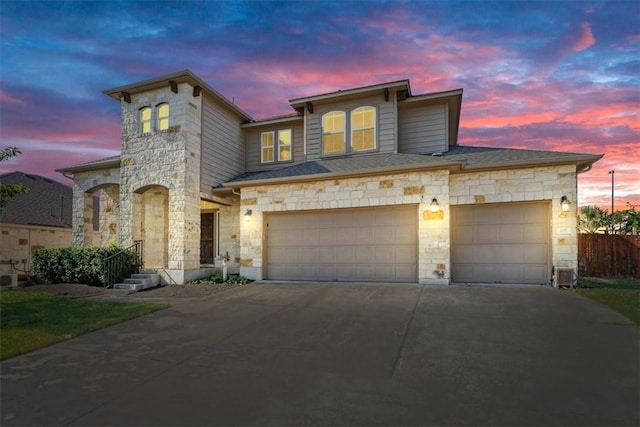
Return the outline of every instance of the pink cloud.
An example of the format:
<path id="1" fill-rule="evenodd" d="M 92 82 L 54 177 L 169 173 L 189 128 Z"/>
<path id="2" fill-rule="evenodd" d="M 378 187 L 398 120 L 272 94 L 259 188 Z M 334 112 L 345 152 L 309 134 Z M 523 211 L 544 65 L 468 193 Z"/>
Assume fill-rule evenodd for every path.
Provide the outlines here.
<path id="1" fill-rule="evenodd" d="M 24 101 L 21 100 L 10 96 L 0 90 L 0 102 L 5 102 L 14 104 L 25 105 Z"/>
<path id="2" fill-rule="evenodd" d="M 582 51 L 587 49 L 595 44 L 596 40 L 592 32 L 591 25 L 587 22 L 583 22 L 581 25 L 581 33 L 579 39 L 572 45 L 572 50 L 577 52 Z"/>

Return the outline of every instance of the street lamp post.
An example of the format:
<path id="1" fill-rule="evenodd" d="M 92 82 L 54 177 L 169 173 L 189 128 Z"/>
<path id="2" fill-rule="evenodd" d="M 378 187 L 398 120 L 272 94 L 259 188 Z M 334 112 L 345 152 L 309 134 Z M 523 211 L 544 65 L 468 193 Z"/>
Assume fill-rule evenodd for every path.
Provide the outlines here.
<path id="1" fill-rule="evenodd" d="M 609 173 L 611 176 L 611 212 L 613 215 L 614 209 L 614 176 L 615 172 L 614 170 L 610 170 Z"/>

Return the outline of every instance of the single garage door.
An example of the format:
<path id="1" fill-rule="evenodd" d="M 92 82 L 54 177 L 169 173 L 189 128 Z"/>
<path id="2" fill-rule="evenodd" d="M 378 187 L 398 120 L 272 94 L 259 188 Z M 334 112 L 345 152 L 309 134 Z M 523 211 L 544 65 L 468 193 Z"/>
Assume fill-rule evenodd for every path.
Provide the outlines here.
<path id="1" fill-rule="evenodd" d="M 549 204 L 544 202 L 531 202 L 451 207 L 452 247 L 452 282 L 459 282 L 532 284 L 541 284 L 548 283 L 551 271 L 550 262 L 550 237 Z"/>
<path id="2" fill-rule="evenodd" d="M 417 282 L 417 206 L 412 206 L 352 209 L 341 209 L 322 211 L 268 214 L 265 218 L 266 246 L 266 278 L 274 280 L 362 281 L 383 282 Z"/>

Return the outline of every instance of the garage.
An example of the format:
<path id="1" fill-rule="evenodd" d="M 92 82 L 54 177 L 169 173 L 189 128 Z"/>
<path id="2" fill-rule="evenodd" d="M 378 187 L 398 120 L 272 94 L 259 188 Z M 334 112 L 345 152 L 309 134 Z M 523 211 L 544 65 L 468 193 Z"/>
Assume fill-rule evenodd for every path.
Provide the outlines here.
<path id="1" fill-rule="evenodd" d="M 346 209 L 335 209 L 323 211 L 276 213 L 265 215 L 266 263 L 266 278 L 273 280 L 358 281 L 377 282 L 417 282 L 417 250 L 418 246 L 417 219 L 417 205 L 410 206 Z"/>
<path id="2" fill-rule="evenodd" d="M 452 282 L 485 283 L 534 284 L 545 284 L 549 282 L 551 270 L 550 252 L 550 224 L 549 217 L 550 207 L 547 202 L 533 202 L 529 203 L 511 203 L 467 206 L 452 206 L 451 211 L 451 227 Z"/>

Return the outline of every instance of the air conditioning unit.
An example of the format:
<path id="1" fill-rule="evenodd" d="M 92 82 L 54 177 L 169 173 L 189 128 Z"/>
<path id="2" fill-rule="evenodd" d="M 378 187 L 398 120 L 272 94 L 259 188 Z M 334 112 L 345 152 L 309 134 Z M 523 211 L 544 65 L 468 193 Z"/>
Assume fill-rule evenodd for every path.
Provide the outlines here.
<path id="1" fill-rule="evenodd" d="M 18 285 L 18 278 L 17 274 L 13 273 L 14 274 L 0 274 L 0 286 L 5 287 L 17 287 Z"/>
<path id="2" fill-rule="evenodd" d="M 553 283 L 554 287 L 559 288 L 563 287 L 567 287 L 574 288 L 574 285 L 576 278 L 574 271 L 572 268 L 555 267 L 554 271 L 555 271 Z"/>

